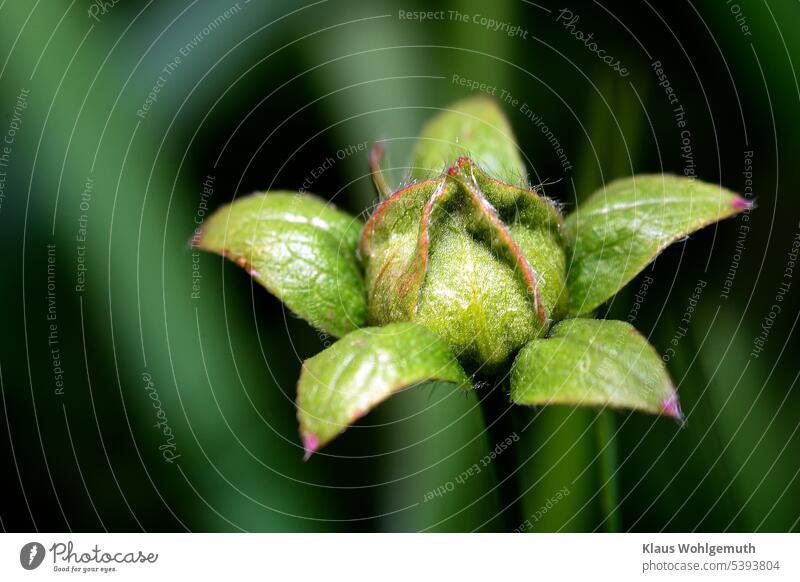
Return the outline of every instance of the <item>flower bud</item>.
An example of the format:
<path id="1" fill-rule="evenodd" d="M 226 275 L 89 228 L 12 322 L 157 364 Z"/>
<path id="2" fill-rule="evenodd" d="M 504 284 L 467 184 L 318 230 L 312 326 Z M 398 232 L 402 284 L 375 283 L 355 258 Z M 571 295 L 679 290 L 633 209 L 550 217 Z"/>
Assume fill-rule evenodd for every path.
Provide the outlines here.
<path id="1" fill-rule="evenodd" d="M 370 324 L 379 325 L 402 321 L 415 321 L 424 325 L 446 340 L 462 363 L 474 370 L 490 373 L 500 368 L 520 348 L 530 340 L 544 335 L 565 304 L 565 253 L 561 239 L 562 217 L 554 204 L 534 191 L 495 180 L 485 174 L 469 158 L 462 158 L 438 178 L 417 182 L 392 194 L 380 204 L 364 229 L 360 243 L 360 252 L 366 275 Z"/>

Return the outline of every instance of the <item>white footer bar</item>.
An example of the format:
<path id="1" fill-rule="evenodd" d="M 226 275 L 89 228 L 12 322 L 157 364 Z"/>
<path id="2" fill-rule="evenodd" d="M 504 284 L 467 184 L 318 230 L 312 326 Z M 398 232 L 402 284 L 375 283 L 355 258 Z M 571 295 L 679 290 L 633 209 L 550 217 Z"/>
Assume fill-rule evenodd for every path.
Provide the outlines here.
<path id="1" fill-rule="evenodd" d="M 196 579 L 254 580 L 387 581 L 422 582 L 441 580 L 495 582 L 517 580 L 650 580 L 705 580 L 709 581 L 800 580 L 800 534 L 356 534 L 4 534 L 0 536 L 0 580 L 94 579 L 115 580 L 186 580 L 188 575 Z"/>

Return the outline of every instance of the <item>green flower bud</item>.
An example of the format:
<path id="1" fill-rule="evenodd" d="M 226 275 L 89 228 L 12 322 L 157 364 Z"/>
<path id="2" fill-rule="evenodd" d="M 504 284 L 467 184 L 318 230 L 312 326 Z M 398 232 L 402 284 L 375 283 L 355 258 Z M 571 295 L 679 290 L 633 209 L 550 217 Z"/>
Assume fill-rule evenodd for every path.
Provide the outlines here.
<path id="1" fill-rule="evenodd" d="M 394 193 L 380 204 L 364 229 L 360 243 L 361 259 L 365 267 L 368 298 L 368 317 L 371 324 L 384 325 L 393 322 L 413 321 L 424 325 L 445 339 L 463 364 L 486 373 L 495 372 L 531 339 L 543 336 L 553 321 L 559 318 L 567 299 L 565 288 L 566 259 L 561 237 L 562 217 L 553 203 L 532 190 L 501 182 L 486 175 L 470 159 L 462 157 L 440 177 L 415 183 Z"/>

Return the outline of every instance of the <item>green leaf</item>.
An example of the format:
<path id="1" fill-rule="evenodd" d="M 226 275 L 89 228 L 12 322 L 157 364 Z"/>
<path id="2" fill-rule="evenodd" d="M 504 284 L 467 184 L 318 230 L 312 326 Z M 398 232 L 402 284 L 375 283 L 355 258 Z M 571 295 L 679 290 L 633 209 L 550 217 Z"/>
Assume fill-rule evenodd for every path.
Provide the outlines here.
<path id="1" fill-rule="evenodd" d="M 363 276 L 355 254 L 362 224 L 357 219 L 335 208 L 329 203 L 312 195 L 286 192 L 253 193 L 217 210 L 204 224 L 193 242 L 196 247 L 223 255 L 246 269 L 250 275 L 286 304 L 295 313 L 319 329 L 338 338 L 365 324 L 367 310 Z"/>
<path id="2" fill-rule="evenodd" d="M 657 352 L 636 329 L 626 322 L 610 320 L 568 319 L 559 323 L 552 328 L 548 338 L 532 340 L 518 354 L 511 373 L 511 398 L 516 404 L 536 405 L 561 404 L 598 406 L 630 409 L 682 418 L 676 391 Z"/>
<path id="3" fill-rule="evenodd" d="M 703 227 L 734 215 L 752 206 L 750 202 L 721 187 L 689 178 L 658 174 L 654 175 L 641 175 L 615 181 L 596 192 L 566 220 L 566 236 L 571 246 L 568 279 L 571 313 L 581 315 L 589 313 L 614 295 L 671 243 Z"/>
<path id="4" fill-rule="evenodd" d="M 445 342 L 425 327 L 414 323 L 396 323 L 381 327 L 362 328 L 347 335 L 316 356 L 304 362 L 298 385 L 297 407 L 301 434 L 307 456 L 336 437 L 352 423 L 394 393 L 402 389 L 425 381 L 436 380 L 470 386 L 469 380 Z"/>
<path id="5" fill-rule="evenodd" d="M 455 164 L 459 157 L 465 156 L 471 158 L 492 177 L 517 185 L 527 185 L 527 172 L 509 122 L 495 100 L 486 96 L 479 96 L 458 101 L 435 116 L 425 125 L 412 153 L 412 169 L 411 174 L 413 178 L 424 178 L 440 174 L 447 168 Z"/>

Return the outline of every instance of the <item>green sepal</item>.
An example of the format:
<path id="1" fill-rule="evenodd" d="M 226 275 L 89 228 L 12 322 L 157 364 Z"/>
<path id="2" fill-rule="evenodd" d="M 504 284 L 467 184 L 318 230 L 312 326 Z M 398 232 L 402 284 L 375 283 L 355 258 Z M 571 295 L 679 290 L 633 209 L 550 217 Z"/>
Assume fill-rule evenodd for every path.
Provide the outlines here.
<path id="1" fill-rule="evenodd" d="M 287 192 L 269 192 L 242 197 L 216 211 L 203 225 L 193 242 L 196 247 L 223 255 L 241 266 L 257 281 L 282 301 L 294 312 L 317 328 L 336 337 L 340 337 L 366 323 L 367 306 L 363 275 L 355 253 L 362 225 L 359 220 L 335 208 L 329 203 L 313 195 Z"/>

